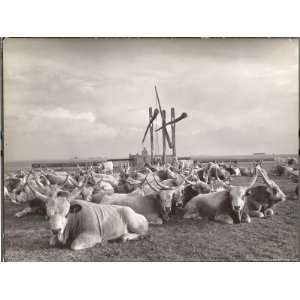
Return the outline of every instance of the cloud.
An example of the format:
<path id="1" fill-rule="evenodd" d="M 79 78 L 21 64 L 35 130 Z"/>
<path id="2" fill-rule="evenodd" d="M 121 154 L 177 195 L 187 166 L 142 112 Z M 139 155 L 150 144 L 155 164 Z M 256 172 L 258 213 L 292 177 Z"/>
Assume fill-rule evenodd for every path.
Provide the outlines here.
<path id="1" fill-rule="evenodd" d="M 141 150 L 141 141 L 148 119 L 148 107 L 157 105 L 153 85 L 157 85 L 160 99 L 170 119 L 170 108 L 175 107 L 177 115 L 187 111 L 188 117 L 177 125 L 177 147 L 179 155 L 196 154 L 248 154 L 261 147 L 267 152 L 294 152 L 298 143 L 298 41 L 281 39 L 78 39 L 6 39 L 4 45 L 4 96 L 5 128 L 7 143 L 7 159 L 61 158 L 109 155 L 121 157 Z"/>
<path id="2" fill-rule="evenodd" d="M 59 107 L 49 111 L 38 109 L 32 112 L 31 113 L 33 117 L 38 117 L 43 118 L 69 120 L 75 120 L 86 121 L 90 123 L 94 123 L 96 118 L 95 119 L 95 115 L 91 112 L 83 112 L 73 113 L 70 111 L 66 109 Z"/>

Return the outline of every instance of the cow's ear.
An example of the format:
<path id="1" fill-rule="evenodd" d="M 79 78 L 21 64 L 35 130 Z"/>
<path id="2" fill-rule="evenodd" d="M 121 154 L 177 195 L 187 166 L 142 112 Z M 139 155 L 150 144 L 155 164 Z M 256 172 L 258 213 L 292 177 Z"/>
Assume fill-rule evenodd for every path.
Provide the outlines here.
<path id="1" fill-rule="evenodd" d="M 74 204 L 70 206 L 70 208 L 69 212 L 72 213 L 77 213 L 82 209 L 81 205 L 77 204 Z"/>
<path id="2" fill-rule="evenodd" d="M 247 196 L 251 195 L 252 194 L 252 190 L 250 189 L 248 189 L 245 194 Z"/>

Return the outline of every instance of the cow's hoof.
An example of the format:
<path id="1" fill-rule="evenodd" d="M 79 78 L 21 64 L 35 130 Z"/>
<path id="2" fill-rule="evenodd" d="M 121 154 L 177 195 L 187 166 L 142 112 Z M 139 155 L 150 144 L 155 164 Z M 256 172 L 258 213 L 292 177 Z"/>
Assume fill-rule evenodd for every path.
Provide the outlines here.
<path id="1" fill-rule="evenodd" d="M 120 240 L 123 244 L 124 243 L 128 241 L 130 239 L 126 236 L 122 236 Z"/>
<path id="2" fill-rule="evenodd" d="M 234 221 L 229 219 L 228 219 L 224 221 L 225 224 L 232 225 L 234 224 Z"/>
<path id="3" fill-rule="evenodd" d="M 248 216 L 241 221 L 244 223 L 251 223 L 251 218 Z"/>
<path id="4" fill-rule="evenodd" d="M 261 212 L 258 213 L 258 218 L 263 218 L 264 216 L 265 215 Z"/>

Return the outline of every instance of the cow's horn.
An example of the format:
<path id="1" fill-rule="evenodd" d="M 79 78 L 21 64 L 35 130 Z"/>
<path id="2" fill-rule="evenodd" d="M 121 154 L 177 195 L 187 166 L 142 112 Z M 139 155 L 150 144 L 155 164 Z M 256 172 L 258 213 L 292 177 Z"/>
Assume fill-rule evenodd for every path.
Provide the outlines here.
<path id="1" fill-rule="evenodd" d="M 156 192 L 159 192 L 159 190 L 153 187 L 148 180 L 146 176 L 146 180 L 147 184 L 151 187 L 150 188 Z"/>
<path id="2" fill-rule="evenodd" d="M 161 183 L 159 183 L 156 179 L 154 175 L 153 177 L 157 185 L 161 187 L 161 188 L 167 190 L 171 190 L 175 188 L 171 187 L 170 187 Z"/>
<path id="3" fill-rule="evenodd" d="M 258 167 L 256 167 L 255 170 L 255 174 L 252 179 L 248 187 L 248 189 L 252 188 L 254 185 L 257 179 L 258 173 L 257 171 Z"/>

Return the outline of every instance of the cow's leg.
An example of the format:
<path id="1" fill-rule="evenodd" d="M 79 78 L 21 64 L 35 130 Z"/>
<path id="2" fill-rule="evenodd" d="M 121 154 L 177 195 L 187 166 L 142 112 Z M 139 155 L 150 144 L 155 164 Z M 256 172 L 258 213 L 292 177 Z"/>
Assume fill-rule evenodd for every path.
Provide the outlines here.
<path id="1" fill-rule="evenodd" d="M 224 214 L 219 215 L 215 216 L 215 221 L 227 224 L 234 224 L 234 222 L 232 218 L 228 215 Z"/>
<path id="2" fill-rule="evenodd" d="M 92 235 L 83 233 L 78 235 L 71 244 L 71 249 L 74 250 L 80 250 L 93 247 L 94 246 L 98 243 L 102 242 L 101 241 L 100 239 L 95 237 Z"/>
<path id="3" fill-rule="evenodd" d="M 163 220 L 161 218 L 157 217 L 158 218 L 148 218 L 149 223 L 153 225 L 161 225 L 163 224 Z"/>
<path id="4" fill-rule="evenodd" d="M 255 210 L 257 211 L 250 211 L 249 213 L 250 217 L 254 217 L 263 218 L 264 216 L 264 215 L 261 211 Z"/>
<path id="5" fill-rule="evenodd" d="M 183 216 L 184 219 L 202 219 L 197 212 L 192 212 L 194 213 L 185 213 Z"/>
<path id="6" fill-rule="evenodd" d="M 27 207 L 21 211 L 15 214 L 16 215 L 14 216 L 19 218 L 33 212 L 32 208 L 28 206 L 29 207 Z"/>
<path id="7" fill-rule="evenodd" d="M 57 236 L 52 234 L 50 237 L 49 244 L 50 246 L 54 246 L 58 244 L 58 240 Z"/>
<path id="8" fill-rule="evenodd" d="M 163 224 L 163 222 L 162 218 L 157 215 L 147 215 L 147 219 L 150 224 L 155 225 L 159 225 Z"/>
<path id="9" fill-rule="evenodd" d="M 122 242 L 134 240 L 136 240 L 140 239 L 143 235 L 135 233 L 126 233 L 121 237 L 122 241 Z"/>
<path id="10" fill-rule="evenodd" d="M 240 220 L 244 223 L 250 223 L 251 221 L 251 219 L 248 213 L 244 213 L 243 215 L 242 213 L 242 220 Z"/>
<path id="11" fill-rule="evenodd" d="M 128 208 L 124 208 L 124 216 L 123 216 L 126 223 L 126 227 L 127 227 L 123 236 L 125 240 L 129 240 L 136 239 L 147 234 L 148 230 L 148 222 L 146 218 L 144 216 L 133 211 L 131 208 L 127 207 Z"/>

